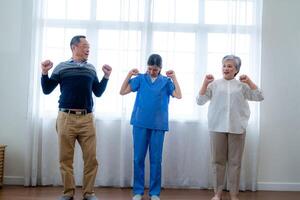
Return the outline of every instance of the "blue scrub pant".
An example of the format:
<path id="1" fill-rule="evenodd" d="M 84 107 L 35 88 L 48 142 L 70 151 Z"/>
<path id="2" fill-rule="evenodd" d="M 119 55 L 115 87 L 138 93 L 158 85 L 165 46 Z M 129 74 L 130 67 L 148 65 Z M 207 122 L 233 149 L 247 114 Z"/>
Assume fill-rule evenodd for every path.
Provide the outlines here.
<path id="1" fill-rule="evenodd" d="M 134 154 L 134 176 L 133 191 L 134 195 L 139 194 L 144 195 L 144 182 L 145 178 L 144 174 L 145 166 L 145 159 L 148 147 L 149 145 L 150 172 L 150 178 L 149 195 L 151 196 L 155 195 L 159 196 L 161 191 L 161 174 L 162 152 L 163 148 L 164 136 L 165 132 L 160 130 L 155 130 L 137 127 L 133 125 L 133 132 Z"/>

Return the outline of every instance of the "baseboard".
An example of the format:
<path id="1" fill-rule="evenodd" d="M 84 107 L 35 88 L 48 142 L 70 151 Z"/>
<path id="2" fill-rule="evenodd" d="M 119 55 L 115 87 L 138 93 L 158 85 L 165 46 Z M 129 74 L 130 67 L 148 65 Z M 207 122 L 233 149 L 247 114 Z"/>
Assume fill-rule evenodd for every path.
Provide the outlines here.
<path id="1" fill-rule="evenodd" d="M 257 185 L 257 190 L 274 191 L 300 191 L 300 183 L 285 183 L 267 182 L 258 182 Z M 18 176 L 5 176 L 3 182 L 6 185 L 24 185 L 24 177 Z"/>
<path id="2" fill-rule="evenodd" d="M 276 191 L 300 191 L 300 183 L 284 183 L 266 182 L 258 182 L 257 185 L 257 189 L 259 190 Z"/>
<path id="3" fill-rule="evenodd" d="M 8 185 L 24 185 L 24 177 L 18 176 L 4 176 L 3 184 Z"/>

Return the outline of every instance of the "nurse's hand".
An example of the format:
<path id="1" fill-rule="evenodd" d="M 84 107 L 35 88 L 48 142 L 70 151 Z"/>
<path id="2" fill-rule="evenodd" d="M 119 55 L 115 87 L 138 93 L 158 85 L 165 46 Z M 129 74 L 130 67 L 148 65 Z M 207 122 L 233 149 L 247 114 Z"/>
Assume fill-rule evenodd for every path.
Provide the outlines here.
<path id="1" fill-rule="evenodd" d="M 139 74 L 139 73 L 138 69 L 135 68 L 131 70 L 130 69 L 129 74 L 131 76 L 135 76 Z"/>
<path id="2" fill-rule="evenodd" d="M 207 75 L 206 75 L 204 80 L 204 84 L 208 85 L 210 83 L 214 81 L 214 79 L 213 75 L 209 74 Z"/>
<path id="3" fill-rule="evenodd" d="M 175 72 L 173 70 L 169 70 L 167 71 L 166 72 L 166 76 L 170 78 L 171 78 L 175 86 L 175 90 L 173 91 L 172 96 L 178 99 L 181 99 L 182 97 L 182 95 L 180 87 L 175 75 Z"/>
<path id="4" fill-rule="evenodd" d="M 172 80 L 175 76 L 175 72 L 173 70 L 170 70 L 166 71 L 166 76 L 171 78 Z"/>

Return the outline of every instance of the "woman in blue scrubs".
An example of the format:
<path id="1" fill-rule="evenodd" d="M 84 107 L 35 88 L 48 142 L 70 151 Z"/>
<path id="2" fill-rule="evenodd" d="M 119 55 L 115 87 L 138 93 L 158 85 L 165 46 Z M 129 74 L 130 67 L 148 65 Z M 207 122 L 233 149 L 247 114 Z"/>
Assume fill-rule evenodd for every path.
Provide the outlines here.
<path id="1" fill-rule="evenodd" d="M 164 136 L 165 132 L 168 131 L 168 106 L 170 96 L 180 99 L 182 97 L 180 87 L 176 78 L 174 70 L 170 70 L 166 72 L 166 76 L 161 75 L 162 63 L 162 59 L 160 55 L 156 54 L 151 54 L 147 63 L 148 67 L 147 72 L 143 74 L 139 73 L 138 69 L 134 69 L 130 70 L 123 83 L 120 92 L 121 95 L 125 95 L 131 92 L 137 92 L 136 98 L 130 122 L 133 126 L 134 166 L 133 200 L 141 200 L 144 193 L 144 178 L 145 158 L 149 146 L 150 170 L 150 178 L 149 195 L 152 200 L 159 200 L 161 189 L 161 167 Z M 132 76 L 137 76 L 133 78 Z"/>

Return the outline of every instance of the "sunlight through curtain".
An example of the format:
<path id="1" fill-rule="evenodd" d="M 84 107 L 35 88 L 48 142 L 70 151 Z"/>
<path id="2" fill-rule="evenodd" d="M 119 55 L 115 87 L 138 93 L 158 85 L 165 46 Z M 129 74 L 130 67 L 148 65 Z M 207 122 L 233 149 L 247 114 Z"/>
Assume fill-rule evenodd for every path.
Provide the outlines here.
<path id="1" fill-rule="evenodd" d="M 248 74 L 259 86 L 260 74 L 260 42 L 262 0 L 42 0 L 42 4 L 36 13 L 43 13 L 39 16 L 35 16 L 37 32 L 34 61 L 32 73 L 36 75 L 32 82 L 32 92 L 37 95 L 32 96 L 29 114 L 31 119 L 29 129 L 30 140 L 27 154 L 26 181 L 25 185 L 60 185 L 61 181 L 59 169 L 57 136 L 55 129 L 55 125 L 58 107 L 59 86 L 48 96 L 42 94 L 39 81 L 40 71 L 39 63 L 46 58 L 53 61 L 55 66 L 62 61 L 68 60 L 71 56 L 69 45 L 72 35 L 85 34 L 91 46 L 89 62 L 95 65 L 100 79 L 104 75 L 100 68 L 105 63 L 111 65 L 113 69 L 106 91 L 100 98 L 95 98 L 94 114 L 96 118 L 97 140 L 97 156 L 100 164 L 95 185 L 104 186 L 129 187 L 132 183 L 132 141 L 131 128 L 129 121 L 135 97 L 135 92 L 123 97 L 118 94 L 121 84 L 130 69 L 137 68 L 142 72 L 146 72 L 146 65 L 147 57 L 152 53 L 159 53 L 163 59 L 162 73 L 170 69 L 175 70 L 183 95 L 183 99 L 179 100 L 172 98 L 170 102 L 170 131 L 166 134 L 164 150 L 162 182 L 164 187 L 188 188 L 212 188 L 211 174 L 209 137 L 207 127 L 207 106 L 201 107 L 197 106 L 195 99 L 205 74 L 212 73 L 217 78 L 221 77 L 221 60 L 224 55 L 235 54 L 241 57 L 242 61 L 241 74 Z M 257 150 L 259 139 L 259 105 L 250 104 L 252 113 L 249 123 L 241 174 L 241 190 L 256 190 L 256 183 Z M 74 164 L 74 171 L 77 186 L 82 184 L 82 172 L 83 166 L 80 147 L 76 143 L 76 150 Z M 146 175 L 149 171 L 148 163 L 146 169 Z M 149 177 L 145 176 L 148 184 Z"/>

